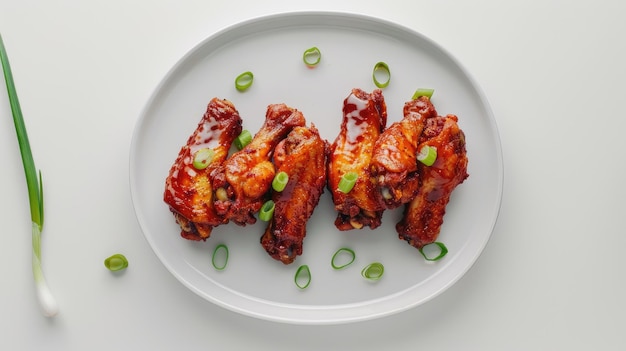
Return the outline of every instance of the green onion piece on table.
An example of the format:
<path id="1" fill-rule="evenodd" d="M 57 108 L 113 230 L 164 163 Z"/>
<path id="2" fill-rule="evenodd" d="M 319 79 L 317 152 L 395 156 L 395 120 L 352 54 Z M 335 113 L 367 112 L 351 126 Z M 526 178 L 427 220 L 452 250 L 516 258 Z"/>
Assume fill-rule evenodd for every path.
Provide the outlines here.
<path id="1" fill-rule="evenodd" d="M 124 255 L 122 254 L 115 254 L 105 259 L 104 263 L 105 267 L 111 271 L 119 271 L 127 268 L 128 266 L 128 261 Z"/>
<path id="2" fill-rule="evenodd" d="M 245 71 L 247 72 L 242 73 L 236 77 L 235 82 L 235 86 L 238 91 L 244 91 L 246 90 L 252 85 L 254 77 L 253 73 L 249 71 Z"/>
<path id="3" fill-rule="evenodd" d="M 419 249 L 419 251 L 425 259 L 425 260 L 430 261 L 436 261 L 444 257 L 448 253 L 448 249 L 447 248 L 443 243 L 439 242 L 433 242 L 433 243 L 426 245 L 423 247 Z M 433 246 L 437 246 L 439 249 L 439 253 L 437 256 L 433 257 L 428 257 L 424 250 L 429 250 L 427 249 Z"/>
<path id="4" fill-rule="evenodd" d="M 270 200 L 269 200 L 263 204 L 259 212 L 259 219 L 266 222 L 271 220 L 275 209 L 275 205 L 274 201 Z"/>
<path id="5" fill-rule="evenodd" d="M 331 265 L 333 269 L 337 270 L 342 269 L 348 266 L 354 262 L 356 256 L 354 250 L 347 248 L 341 248 L 336 251 L 332 257 L 331 261 Z M 347 260 L 343 257 L 347 255 L 348 256 Z"/>
<path id="6" fill-rule="evenodd" d="M 252 141 L 252 137 L 251 133 L 247 130 L 243 130 L 238 137 L 234 140 L 235 145 L 239 151 L 240 150 L 241 150 Z"/>
<path id="7" fill-rule="evenodd" d="M 339 182 L 338 186 L 338 190 L 344 193 L 349 193 L 352 189 L 357 181 L 358 175 L 356 172 L 346 172 L 342 177 Z"/>
<path id="8" fill-rule="evenodd" d="M 212 256 L 212 264 L 215 269 L 220 270 L 224 270 L 227 265 L 229 256 L 229 252 L 228 247 L 224 244 L 220 244 L 215 247 Z"/>
<path id="9" fill-rule="evenodd" d="M 207 148 L 202 148 L 195 152 L 193 158 L 193 167 L 199 170 L 206 169 L 212 161 L 215 155 L 215 150 Z"/>
<path id="10" fill-rule="evenodd" d="M 384 88 L 388 86 L 390 82 L 391 75 L 389 67 L 386 63 L 381 61 L 375 64 L 372 75 L 374 83 L 378 88 Z"/>
<path id="11" fill-rule="evenodd" d="M 313 67 L 317 65 L 321 60 L 321 54 L 320 50 L 316 47 L 312 47 L 304 51 L 303 56 L 303 60 L 306 65 L 310 67 Z"/>
<path id="12" fill-rule="evenodd" d="M 45 316 L 55 316 L 58 312 L 58 305 L 48 286 L 43 273 L 41 261 L 41 234 L 43 229 L 44 217 L 44 205 L 43 186 L 41 172 L 38 172 L 35 166 L 24 121 L 13 78 L 6 50 L 0 34 L 0 61 L 2 64 L 7 90 L 15 127 L 22 160 L 28 191 L 32 224 L 32 267 L 36 288 L 37 296 Z"/>
<path id="13" fill-rule="evenodd" d="M 289 177 L 287 173 L 283 171 L 277 173 L 274 178 L 272 182 L 272 187 L 274 191 L 281 192 L 284 190 L 289 180 Z"/>
<path id="14" fill-rule="evenodd" d="M 380 279 L 383 275 L 384 271 L 384 266 L 380 263 L 378 262 L 374 262 L 364 267 L 361 273 L 362 276 L 367 279 L 375 281 Z"/>
<path id="15" fill-rule="evenodd" d="M 432 146 L 425 145 L 420 149 L 418 154 L 417 155 L 417 160 L 421 162 L 425 165 L 428 166 L 432 166 L 436 160 L 437 158 L 437 148 Z"/>
<path id="16" fill-rule="evenodd" d="M 297 287 L 301 289 L 305 289 L 310 285 L 311 281 L 311 273 L 308 265 L 303 265 L 299 266 L 296 272 L 294 277 L 294 281 Z"/>
<path id="17" fill-rule="evenodd" d="M 434 94 L 434 89 L 422 88 L 420 88 L 416 90 L 412 97 L 412 100 L 418 99 L 419 97 L 424 96 L 428 97 L 429 99 L 432 98 L 433 92 Z"/>

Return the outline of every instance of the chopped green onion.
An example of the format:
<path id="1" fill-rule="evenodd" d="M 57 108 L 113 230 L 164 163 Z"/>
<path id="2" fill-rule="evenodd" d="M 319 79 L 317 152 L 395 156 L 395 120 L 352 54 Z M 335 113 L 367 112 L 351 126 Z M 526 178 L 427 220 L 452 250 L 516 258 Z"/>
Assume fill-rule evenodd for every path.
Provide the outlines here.
<path id="1" fill-rule="evenodd" d="M 10 104 L 25 175 L 29 199 L 32 225 L 32 267 L 36 288 L 37 296 L 44 315 L 50 317 L 55 316 L 58 312 L 58 305 L 48 286 L 43 273 L 41 262 L 41 233 L 43 229 L 44 217 L 44 205 L 43 186 L 41 172 L 36 169 L 19 101 L 17 94 L 7 53 L 1 35 L 0 36 L 0 61 L 2 65 Z"/>
<path id="2" fill-rule="evenodd" d="M 215 150 L 207 148 L 202 148 L 195 152 L 193 159 L 193 167 L 199 170 L 206 169 L 212 161 L 215 155 Z"/>
<path id="3" fill-rule="evenodd" d="M 263 204 L 260 210 L 259 215 L 259 219 L 266 222 L 271 220 L 275 209 L 275 205 L 274 201 L 270 200 L 269 200 Z"/>
<path id="4" fill-rule="evenodd" d="M 389 85 L 391 76 L 389 67 L 386 63 L 381 61 L 375 64 L 372 75 L 375 85 L 379 88 L 384 88 Z"/>
<path id="5" fill-rule="evenodd" d="M 384 271 L 384 267 L 381 263 L 377 262 L 374 262 L 364 267 L 362 271 L 361 270 L 361 275 L 365 278 L 369 280 L 373 280 L 375 281 L 380 279 L 383 275 Z"/>
<path id="6" fill-rule="evenodd" d="M 242 73 L 236 77 L 235 82 L 235 86 L 238 91 L 244 91 L 246 90 L 252 85 L 254 76 L 252 72 L 248 71 Z"/>
<path id="7" fill-rule="evenodd" d="M 448 253 L 448 249 L 447 248 L 443 243 L 439 242 L 433 242 L 433 243 L 426 245 L 418 250 L 427 261 L 436 261 L 444 257 Z M 431 247 L 433 246 L 437 246 L 439 249 L 439 253 L 437 256 L 430 258 L 423 250 Z"/>
<path id="8" fill-rule="evenodd" d="M 304 51 L 303 56 L 303 60 L 306 65 L 310 67 L 313 67 L 317 65 L 321 60 L 321 54 L 320 50 L 316 47 L 312 47 Z"/>
<path id="9" fill-rule="evenodd" d="M 220 244 L 215 247 L 212 256 L 212 264 L 215 269 L 220 270 L 224 270 L 227 265 L 229 257 L 229 251 L 228 247 L 224 244 Z"/>
<path id="10" fill-rule="evenodd" d="M 358 176 L 359 175 L 355 172 L 346 172 L 342 177 L 339 182 L 338 186 L 338 190 L 344 193 L 349 193 L 353 188 L 356 183 Z"/>
<path id="11" fill-rule="evenodd" d="M 355 253 L 352 249 L 346 248 L 341 248 L 336 251 L 332 257 L 331 261 L 331 265 L 333 269 L 337 270 L 342 269 L 353 263 L 356 257 Z M 345 258 L 341 258 L 341 256 L 345 256 L 348 255 L 347 261 Z"/>
<path id="12" fill-rule="evenodd" d="M 272 187 L 274 191 L 280 192 L 284 190 L 289 180 L 289 177 L 287 173 L 283 171 L 282 171 L 278 173 L 277 173 L 272 182 Z"/>
<path id="13" fill-rule="evenodd" d="M 297 287 L 301 289 L 305 289 L 310 285 L 311 281 L 311 273 L 308 265 L 302 265 L 297 268 L 294 278 L 294 281 Z"/>
<path id="14" fill-rule="evenodd" d="M 424 96 L 428 97 L 430 99 L 432 96 L 434 92 L 434 89 L 422 88 L 420 88 L 416 90 L 412 97 L 412 100 L 418 99 L 419 97 Z"/>
<path id="15" fill-rule="evenodd" d="M 240 134 L 234 141 L 235 144 L 238 150 L 241 150 L 252 141 L 252 137 L 251 133 L 247 130 L 243 130 Z"/>
<path id="16" fill-rule="evenodd" d="M 127 268 L 128 266 L 128 261 L 124 255 L 120 254 L 115 254 L 105 259 L 104 263 L 105 267 L 111 271 L 119 271 Z"/>
<path id="17" fill-rule="evenodd" d="M 425 145 L 420 149 L 418 154 L 417 156 L 417 160 L 421 162 L 425 165 L 428 166 L 432 166 L 436 160 L 437 158 L 437 148 L 432 146 Z"/>

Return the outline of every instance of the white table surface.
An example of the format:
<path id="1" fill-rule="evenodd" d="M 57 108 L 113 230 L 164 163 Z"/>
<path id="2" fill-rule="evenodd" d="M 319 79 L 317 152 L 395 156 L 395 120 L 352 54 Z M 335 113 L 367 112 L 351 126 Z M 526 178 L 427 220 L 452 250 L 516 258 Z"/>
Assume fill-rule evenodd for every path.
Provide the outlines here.
<path id="1" fill-rule="evenodd" d="M 36 302 L 30 263 L 30 220 L 23 172 L 5 88 L 0 86 L 0 237 L 0 350 L 330 350 L 334 349 L 389 350 L 623 350 L 626 346 L 626 272 L 623 253 L 626 242 L 625 131 L 626 63 L 626 1 L 414 1 L 320 1 L 301 4 L 294 1 L 115 1 L 0 1 L 0 30 L 10 57 L 37 167 L 43 170 L 46 190 L 46 223 L 43 242 L 44 272 L 60 305 L 60 313 L 52 319 L 43 317 Z M 501 212 L 490 242 L 474 266 L 459 282 L 427 304 L 385 318 L 346 325 L 314 326 L 280 324 L 243 316 L 207 302 L 179 283 L 161 264 L 143 236 L 135 218 L 129 190 L 129 149 L 134 125 L 150 94 L 171 66 L 195 44 L 228 25 L 262 15 L 301 10 L 332 10 L 372 15 L 407 26 L 435 40 L 462 62 L 486 92 L 499 127 L 505 162 L 505 183 Z M 102 259 L 115 252 L 125 252 L 132 266 L 117 277 L 103 268 Z"/>

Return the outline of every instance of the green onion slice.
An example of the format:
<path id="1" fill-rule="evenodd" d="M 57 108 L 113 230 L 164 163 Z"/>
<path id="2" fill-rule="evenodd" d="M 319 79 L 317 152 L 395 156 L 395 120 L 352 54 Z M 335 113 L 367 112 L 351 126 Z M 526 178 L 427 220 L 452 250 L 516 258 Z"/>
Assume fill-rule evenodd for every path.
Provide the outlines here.
<path id="1" fill-rule="evenodd" d="M 254 76 L 252 72 L 248 71 L 246 71 L 237 76 L 235 80 L 235 86 L 238 91 L 244 91 L 246 90 L 252 85 Z"/>
<path id="2" fill-rule="evenodd" d="M 272 182 L 272 187 L 274 191 L 280 192 L 284 190 L 289 180 L 289 177 L 287 173 L 283 171 L 277 173 L 274 178 Z"/>
<path id="3" fill-rule="evenodd" d="M 321 60 L 321 54 L 320 50 L 316 47 L 312 47 L 304 51 L 303 56 L 303 60 L 306 65 L 310 67 L 313 67 L 317 65 Z"/>
<path id="4" fill-rule="evenodd" d="M 365 266 L 361 272 L 361 275 L 366 279 L 375 281 L 380 279 L 383 275 L 384 271 L 384 267 L 381 263 L 377 262 L 373 262 L 366 266 Z"/>
<path id="5" fill-rule="evenodd" d="M 115 254 L 105 259 L 104 263 L 105 267 L 111 271 L 119 271 L 124 269 L 128 267 L 128 261 L 124 255 L 122 254 Z"/>
<path id="6" fill-rule="evenodd" d="M 342 269 L 353 263 L 356 257 L 355 253 L 352 249 L 348 248 L 341 248 L 336 251 L 332 257 L 331 261 L 331 265 L 333 269 L 337 270 Z M 345 259 L 347 254 L 347 260 Z"/>
<path id="7" fill-rule="evenodd" d="M 297 287 L 301 289 L 305 289 L 310 285 L 311 281 L 311 273 L 308 265 L 302 265 L 297 268 L 294 278 L 294 281 Z"/>
<path id="8" fill-rule="evenodd" d="M 418 99 L 419 97 L 424 96 L 428 97 L 429 99 L 432 98 L 433 92 L 434 94 L 434 89 L 424 88 L 420 88 L 416 90 L 412 97 L 412 100 Z"/>
<path id="9" fill-rule="evenodd" d="M 193 158 L 193 167 L 199 170 L 206 169 L 212 161 L 215 155 L 215 150 L 207 148 L 202 148 L 195 152 Z"/>
<path id="10" fill-rule="evenodd" d="M 386 63 L 381 61 L 375 64 L 372 75 L 374 83 L 378 88 L 384 88 L 389 85 L 391 76 L 389 67 Z"/>
<path id="11" fill-rule="evenodd" d="M 224 244 L 220 244 L 215 247 L 212 256 L 212 264 L 215 269 L 220 270 L 224 270 L 227 265 L 229 257 L 229 251 L 228 247 Z"/>
<path id="12" fill-rule="evenodd" d="M 433 242 L 433 243 L 426 245 L 418 250 L 427 261 L 436 261 L 444 257 L 448 253 L 448 249 L 447 248 L 443 243 L 439 242 Z M 433 246 L 437 246 L 439 249 L 439 253 L 437 256 L 433 257 L 428 257 L 427 253 L 425 253 L 424 249 L 429 250 L 427 249 Z"/>
<path id="13" fill-rule="evenodd" d="M 432 166 L 436 160 L 437 158 L 437 148 L 432 146 L 425 145 L 420 149 L 418 154 L 417 156 L 417 160 L 421 162 L 425 165 L 428 166 Z"/>
<path id="14" fill-rule="evenodd" d="M 274 201 L 270 200 L 269 200 L 263 204 L 260 210 L 259 215 L 259 219 L 266 222 L 271 220 L 275 209 L 275 205 Z"/>
<path id="15" fill-rule="evenodd" d="M 234 141 L 235 144 L 238 150 L 241 150 L 252 141 L 252 137 L 251 133 L 247 130 L 243 130 L 240 134 Z"/>
<path id="16" fill-rule="evenodd" d="M 355 172 L 346 172 L 342 177 L 339 182 L 338 186 L 338 190 L 342 192 L 347 194 L 348 193 L 352 190 L 358 178 L 358 174 Z"/>

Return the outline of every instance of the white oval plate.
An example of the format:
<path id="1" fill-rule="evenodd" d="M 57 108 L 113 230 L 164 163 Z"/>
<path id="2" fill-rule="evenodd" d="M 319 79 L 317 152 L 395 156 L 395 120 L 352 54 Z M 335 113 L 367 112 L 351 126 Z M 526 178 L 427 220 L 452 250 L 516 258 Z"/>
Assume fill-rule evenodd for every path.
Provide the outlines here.
<path id="1" fill-rule="evenodd" d="M 471 267 L 483 250 L 492 232 L 500 208 L 503 180 L 502 153 L 496 124 L 485 96 L 465 69 L 440 46 L 416 32 L 383 20 L 354 14 L 307 12 L 274 15 L 247 21 L 221 31 L 197 45 L 170 70 L 152 95 L 138 121 L 130 149 L 130 186 L 137 218 L 147 240 L 160 260 L 177 279 L 197 294 L 218 305 L 243 314 L 269 320 L 302 324 L 331 324 L 366 320 L 399 312 L 426 302 L 452 285 Z M 323 138 L 332 143 L 339 131 L 343 99 L 356 87 L 373 91 L 372 70 L 377 61 L 385 61 L 391 69 L 391 84 L 384 90 L 389 116 L 388 124 L 401 119 L 403 105 L 418 87 L 435 88 L 433 102 L 440 114 L 456 113 L 466 135 L 470 177 L 454 191 L 439 239 L 447 245 L 450 254 L 436 263 L 426 262 L 417 250 L 398 238 L 394 228 L 402 214 L 401 210 L 385 212 L 381 228 L 339 233 L 333 225 L 335 216 L 329 192 L 325 192 L 309 223 L 303 254 L 288 267 L 270 258 L 258 242 L 266 223 L 243 227 L 232 224 L 217 227 L 207 242 L 190 242 L 179 237 L 179 229 L 162 198 L 165 178 L 181 147 L 195 128 L 212 97 L 231 99 L 244 119 L 244 127 L 254 133 L 261 126 L 268 103 L 285 103 L 302 111 L 307 119 L 318 127 Z M 351 247 L 356 253 L 356 262 L 342 270 L 333 270 L 329 263 L 334 252 L 342 247 Z M 224 271 L 217 271 L 210 265 L 214 246 L 225 243 L 231 251 L 228 266 Z M 360 277 L 361 268 L 375 260 L 385 264 L 385 275 L 375 284 Z M 305 290 L 297 289 L 293 280 L 297 266 L 308 264 L 312 275 L 311 285 Z M 322 62 L 312 70 L 302 62 L 303 50 L 316 45 L 322 52 Z M 244 93 L 236 91 L 233 78 L 247 70 L 254 72 L 254 85 Z"/>

